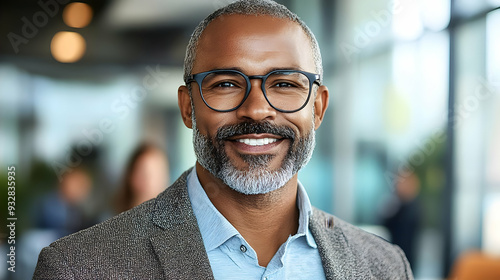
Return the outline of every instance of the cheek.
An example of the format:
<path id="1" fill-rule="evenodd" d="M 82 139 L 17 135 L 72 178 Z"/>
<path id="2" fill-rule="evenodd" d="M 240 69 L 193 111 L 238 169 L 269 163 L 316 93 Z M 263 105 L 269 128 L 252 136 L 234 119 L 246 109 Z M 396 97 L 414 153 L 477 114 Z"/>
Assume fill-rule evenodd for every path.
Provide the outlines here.
<path id="1" fill-rule="evenodd" d="M 297 131 L 298 131 L 300 137 L 304 137 L 306 135 L 310 133 L 310 131 L 314 129 L 314 119 L 313 110 L 310 106 L 306 106 L 305 108 L 300 111 L 290 114 L 286 120 L 287 120 L 287 122 L 292 124 L 296 127 L 292 127 Z"/>
<path id="2" fill-rule="evenodd" d="M 218 129 L 223 126 L 230 124 L 233 124 L 237 122 L 235 118 L 233 112 L 224 113 L 216 112 L 205 106 L 202 101 L 201 107 L 202 106 L 206 107 L 204 108 L 196 107 L 200 105 L 195 104 L 195 107 L 196 127 L 200 132 L 202 134 L 213 138 L 216 134 Z"/>

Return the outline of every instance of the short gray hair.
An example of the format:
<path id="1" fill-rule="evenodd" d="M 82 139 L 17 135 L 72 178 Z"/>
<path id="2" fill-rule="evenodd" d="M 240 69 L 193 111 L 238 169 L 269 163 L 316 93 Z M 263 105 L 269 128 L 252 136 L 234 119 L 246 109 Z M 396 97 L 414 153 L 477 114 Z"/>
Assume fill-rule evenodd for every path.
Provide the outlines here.
<path id="1" fill-rule="evenodd" d="M 195 29 L 191 37 L 187 47 L 184 63 L 184 82 L 191 74 L 196 56 L 199 39 L 209 23 L 221 16 L 226 15 L 240 14 L 243 15 L 265 15 L 277 18 L 286 19 L 299 24 L 309 39 L 317 73 L 320 74 L 320 82 L 322 82 L 323 76 L 323 71 L 321 55 L 318 43 L 314 35 L 307 25 L 294 13 L 284 6 L 273 1 L 269 0 L 241 0 L 232 3 L 215 11 L 204 19 Z"/>

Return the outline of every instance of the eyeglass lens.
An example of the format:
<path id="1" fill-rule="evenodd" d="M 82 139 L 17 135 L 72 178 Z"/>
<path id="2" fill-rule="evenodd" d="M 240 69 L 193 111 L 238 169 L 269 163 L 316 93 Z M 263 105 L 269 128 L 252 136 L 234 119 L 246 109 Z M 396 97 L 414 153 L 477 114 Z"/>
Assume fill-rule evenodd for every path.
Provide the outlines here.
<path id="1" fill-rule="evenodd" d="M 310 83 L 307 76 L 299 72 L 291 71 L 280 71 L 274 72 L 267 76 L 263 85 L 269 103 L 277 109 L 290 111 L 300 109 L 308 99 Z M 223 72 L 216 72 L 208 74 L 203 80 L 201 86 L 202 94 L 207 105 L 217 110 L 230 110 L 238 106 L 244 101 L 245 95 L 249 86 L 244 76 L 236 72 L 225 71 Z"/>

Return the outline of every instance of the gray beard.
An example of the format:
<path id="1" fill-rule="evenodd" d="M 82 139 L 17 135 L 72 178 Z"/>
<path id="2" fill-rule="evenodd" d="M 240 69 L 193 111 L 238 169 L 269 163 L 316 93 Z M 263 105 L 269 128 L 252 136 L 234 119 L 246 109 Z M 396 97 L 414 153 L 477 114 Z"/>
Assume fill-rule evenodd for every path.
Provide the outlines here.
<path id="1" fill-rule="evenodd" d="M 246 195 L 269 193 L 282 187 L 303 167 L 307 164 L 312 156 L 315 144 L 314 118 L 313 118 L 311 131 L 302 138 L 297 139 L 294 131 L 290 127 L 272 125 L 268 122 L 256 123 L 242 123 L 235 125 L 224 126 L 218 129 L 215 137 L 211 139 L 207 136 L 201 134 L 196 125 L 196 120 L 193 113 L 193 137 L 194 149 L 197 159 L 201 166 L 207 170 L 213 175 L 221 180 L 232 189 Z M 270 170 L 268 166 L 274 156 L 270 155 L 240 155 L 243 160 L 248 164 L 248 170 L 239 170 L 230 160 L 225 151 L 225 144 L 224 139 L 236 135 L 251 133 L 271 133 L 289 139 L 291 143 L 281 167 L 276 170 Z"/>

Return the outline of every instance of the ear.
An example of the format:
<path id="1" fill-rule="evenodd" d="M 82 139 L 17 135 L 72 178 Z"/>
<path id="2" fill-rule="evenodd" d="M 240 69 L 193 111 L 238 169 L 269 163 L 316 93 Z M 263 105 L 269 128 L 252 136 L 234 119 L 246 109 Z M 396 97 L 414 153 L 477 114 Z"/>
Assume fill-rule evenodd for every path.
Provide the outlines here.
<path id="1" fill-rule="evenodd" d="M 192 128 L 192 117 L 193 111 L 192 113 L 191 98 L 188 89 L 186 86 L 183 85 L 178 88 L 178 104 L 181 114 L 182 119 L 187 128 Z"/>
<path id="2" fill-rule="evenodd" d="M 323 85 L 319 86 L 316 95 L 314 102 L 314 107 L 315 113 L 314 111 L 315 119 L 315 129 L 318 129 L 323 119 L 327 108 L 329 103 L 329 92 L 327 87 Z"/>

